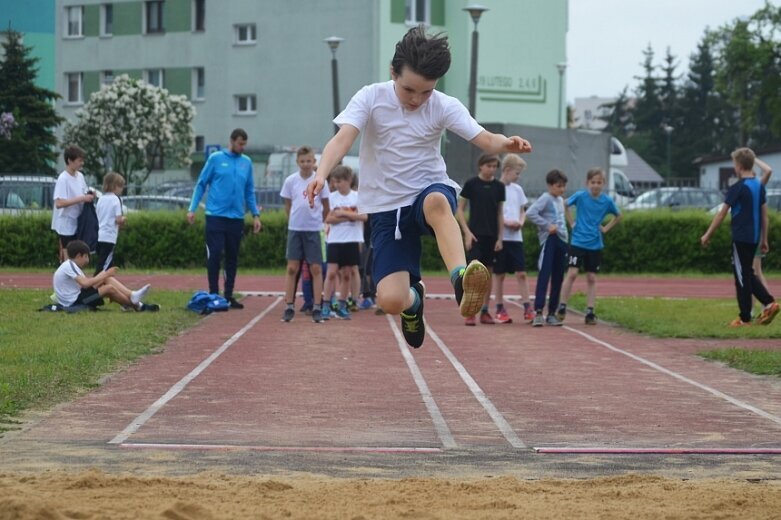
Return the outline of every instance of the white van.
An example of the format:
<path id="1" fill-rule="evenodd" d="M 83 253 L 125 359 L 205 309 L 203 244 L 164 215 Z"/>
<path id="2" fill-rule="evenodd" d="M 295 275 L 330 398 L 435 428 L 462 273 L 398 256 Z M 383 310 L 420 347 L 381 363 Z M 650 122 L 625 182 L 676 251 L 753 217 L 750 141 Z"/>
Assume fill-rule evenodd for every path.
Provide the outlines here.
<path id="1" fill-rule="evenodd" d="M 628 165 L 628 157 L 624 146 L 617 138 L 611 137 L 610 169 L 608 173 L 607 186 L 607 194 L 615 201 L 618 206 L 623 206 L 627 204 L 636 197 L 635 188 L 621 169 Z"/>
<path id="2" fill-rule="evenodd" d="M 281 188 L 282 184 L 287 176 L 298 170 L 295 151 L 286 151 L 284 152 L 276 152 L 269 155 L 264 177 L 260 183 L 258 183 L 261 187 L 276 188 Z M 342 164 L 349 166 L 357 175 L 359 160 L 357 156 L 344 156 Z M 317 162 L 319 163 L 321 156 L 318 152 L 315 156 Z"/>

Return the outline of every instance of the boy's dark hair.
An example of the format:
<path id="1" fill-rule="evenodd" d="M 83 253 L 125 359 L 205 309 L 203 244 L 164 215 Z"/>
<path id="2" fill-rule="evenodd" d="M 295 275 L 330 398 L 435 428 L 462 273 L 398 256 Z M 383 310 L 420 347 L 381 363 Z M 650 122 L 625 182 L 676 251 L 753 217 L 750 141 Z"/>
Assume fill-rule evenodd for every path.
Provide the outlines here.
<path id="1" fill-rule="evenodd" d="M 562 171 L 557 169 L 553 169 L 546 174 L 546 183 L 549 185 L 553 185 L 561 183 L 566 184 L 568 180 L 566 175 Z"/>
<path id="2" fill-rule="evenodd" d="M 427 35 L 423 25 L 419 25 L 410 29 L 400 41 L 396 44 L 394 56 L 391 63 L 394 74 L 400 75 L 404 66 L 409 67 L 414 72 L 429 80 L 437 80 L 446 74 L 451 64 L 451 56 L 447 37 L 440 33 L 433 35 Z"/>
<path id="3" fill-rule="evenodd" d="M 330 173 L 329 178 L 335 180 L 345 180 L 352 181 L 353 177 L 352 169 L 348 166 L 343 165 L 339 165 L 334 168 Z"/>
<path id="4" fill-rule="evenodd" d="M 604 181 L 605 177 L 605 171 L 598 167 L 595 167 L 588 170 L 586 180 L 589 181 L 594 177 L 598 175 L 602 176 Z"/>
<path id="5" fill-rule="evenodd" d="M 478 159 L 478 167 L 482 166 L 485 164 L 494 162 L 499 166 L 500 162 L 499 155 L 485 153 L 480 155 Z"/>
<path id="6" fill-rule="evenodd" d="M 248 136 L 245 130 L 241 128 L 236 128 L 231 132 L 230 137 L 230 141 L 234 141 L 240 138 L 244 139 L 245 141 L 248 140 Z"/>
<path id="7" fill-rule="evenodd" d="M 297 158 L 304 155 L 314 155 L 314 151 L 312 147 L 307 145 L 303 145 L 298 148 L 296 152 L 296 158 Z"/>
<path id="8" fill-rule="evenodd" d="M 76 145 L 71 145 L 66 147 L 63 153 L 63 155 L 66 165 L 78 158 L 85 159 L 85 153 L 83 149 Z"/>
<path id="9" fill-rule="evenodd" d="M 84 241 L 78 240 L 74 240 L 69 242 L 67 246 L 67 254 L 69 259 L 72 259 L 79 255 L 89 255 L 90 251 L 89 247 Z"/>

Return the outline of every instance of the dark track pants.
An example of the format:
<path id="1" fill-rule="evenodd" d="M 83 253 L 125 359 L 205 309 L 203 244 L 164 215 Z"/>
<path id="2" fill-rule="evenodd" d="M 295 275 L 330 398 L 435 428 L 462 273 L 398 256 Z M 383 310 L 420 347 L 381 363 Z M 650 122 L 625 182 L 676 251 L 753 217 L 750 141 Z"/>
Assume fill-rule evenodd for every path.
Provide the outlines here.
<path id="1" fill-rule="evenodd" d="M 539 272 L 537 281 L 534 304 L 535 311 L 541 311 L 545 305 L 547 288 L 550 282 L 550 293 L 548 305 L 548 315 L 555 314 L 559 303 L 561 290 L 567 259 L 567 244 L 556 235 L 550 235 L 541 249 L 538 265 Z"/>
<path id="2" fill-rule="evenodd" d="M 753 305 L 752 296 L 755 296 L 763 305 L 767 305 L 775 300 L 769 293 L 767 289 L 755 275 L 753 268 L 753 261 L 758 244 L 739 242 L 733 242 L 733 273 L 735 280 L 735 285 L 741 320 L 747 322 L 751 320 L 751 313 Z"/>
<path id="3" fill-rule="evenodd" d="M 207 216 L 205 229 L 207 252 L 207 268 L 209 288 L 209 293 L 219 294 L 219 273 L 223 249 L 225 253 L 224 272 L 224 298 L 229 298 L 233 296 L 233 292 L 237 269 L 239 248 L 242 237 L 244 225 L 244 219 L 232 219 L 223 217 Z"/>

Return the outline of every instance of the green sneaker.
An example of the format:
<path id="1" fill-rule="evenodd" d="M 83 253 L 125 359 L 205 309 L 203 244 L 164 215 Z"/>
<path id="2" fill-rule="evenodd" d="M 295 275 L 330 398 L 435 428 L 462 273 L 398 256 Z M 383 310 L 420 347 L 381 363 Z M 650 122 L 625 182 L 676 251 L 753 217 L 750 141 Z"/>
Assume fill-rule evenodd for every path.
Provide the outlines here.
<path id="1" fill-rule="evenodd" d="M 472 260 L 457 279 L 454 287 L 456 300 L 459 305 L 461 315 L 465 318 L 477 315 L 481 308 L 484 302 L 486 294 L 490 291 L 491 281 L 491 274 L 485 266 L 477 260 Z"/>
<path id="2" fill-rule="evenodd" d="M 400 315 L 402 332 L 405 340 L 411 348 L 419 348 L 423 343 L 425 336 L 425 324 L 423 318 L 425 291 L 425 285 L 421 282 L 417 282 L 411 287 L 418 293 L 420 300 L 420 305 L 416 313 L 411 315 L 402 312 Z"/>

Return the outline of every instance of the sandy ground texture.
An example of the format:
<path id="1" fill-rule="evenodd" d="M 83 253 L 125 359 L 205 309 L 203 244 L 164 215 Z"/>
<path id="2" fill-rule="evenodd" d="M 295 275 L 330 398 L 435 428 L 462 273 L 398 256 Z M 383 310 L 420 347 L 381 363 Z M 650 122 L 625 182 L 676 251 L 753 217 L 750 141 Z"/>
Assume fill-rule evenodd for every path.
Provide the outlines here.
<path id="1" fill-rule="evenodd" d="M 631 475 L 580 480 L 519 480 L 511 476 L 471 480 L 412 478 L 396 480 L 365 479 L 246 477 L 205 474 L 185 478 L 117 476 L 91 470 L 79 473 L 49 472 L 37 474 L 0 474 L 0 520 L 130 518 L 193 519 L 284 519 L 312 518 L 356 519 L 413 518 L 418 519 L 507 518 L 600 518 L 664 519 L 727 518 L 777 519 L 781 510 L 781 486 L 778 481 L 759 482 L 716 480 L 676 480 L 650 476 Z"/>

